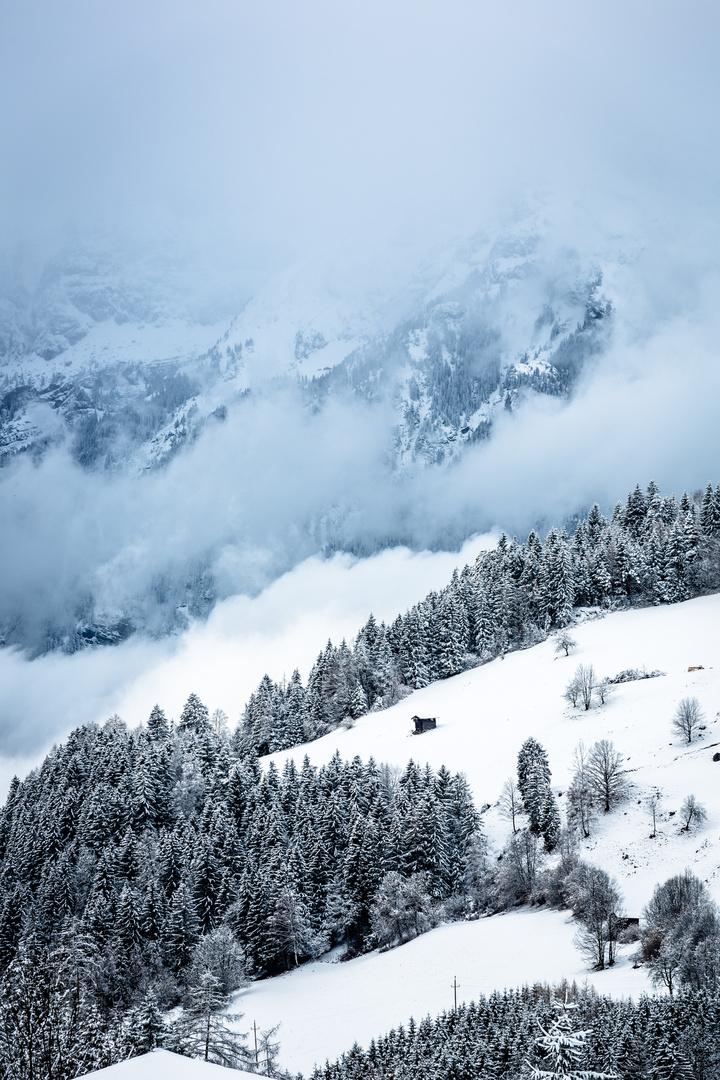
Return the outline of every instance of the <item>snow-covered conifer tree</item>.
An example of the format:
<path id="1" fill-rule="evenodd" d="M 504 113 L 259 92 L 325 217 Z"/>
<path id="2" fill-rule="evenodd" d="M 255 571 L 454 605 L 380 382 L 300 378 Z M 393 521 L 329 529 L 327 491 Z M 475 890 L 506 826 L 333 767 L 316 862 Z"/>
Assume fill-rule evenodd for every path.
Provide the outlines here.
<path id="1" fill-rule="evenodd" d="M 535 1041 L 541 1055 L 543 1067 L 531 1066 L 531 1080 L 616 1080 L 616 1074 L 595 1072 L 582 1067 L 589 1031 L 574 1029 L 571 1018 L 572 1010 L 577 1006 L 567 1001 L 554 1004 L 557 1010 L 555 1019 L 547 1031 L 540 1025 L 541 1033 Z"/>
<path id="2" fill-rule="evenodd" d="M 200 700 L 196 694 L 191 692 L 183 708 L 178 726 L 178 732 L 193 732 L 199 735 L 210 729 L 210 720 L 208 708 Z"/>

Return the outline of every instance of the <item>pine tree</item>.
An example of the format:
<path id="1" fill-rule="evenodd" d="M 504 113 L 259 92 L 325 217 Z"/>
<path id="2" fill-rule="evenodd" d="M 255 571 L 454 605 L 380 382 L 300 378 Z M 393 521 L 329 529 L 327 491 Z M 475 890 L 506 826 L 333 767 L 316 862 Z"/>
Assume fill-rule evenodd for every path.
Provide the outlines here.
<path id="1" fill-rule="evenodd" d="M 146 886 L 140 910 L 140 927 L 143 938 L 152 942 L 156 941 L 160 938 L 165 912 L 165 906 L 161 892 L 155 881 L 151 879 Z"/>
<path id="2" fill-rule="evenodd" d="M 180 885 L 173 895 L 164 924 L 162 937 L 164 949 L 171 969 L 177 973 L 190 962 L 193 949 L 199 939 L 199 926 L 192 895 L 186 885 Z"/>
<path id="3" fill-rule="evenodd" d="M 155 995 L 152 991 L 148 991 L 139 1005 L 134 1008 L 128 1016 L 127 1027 L 131 1042 L 132 1054 L 137 1055 L 144 1054 L 164 1045 L 168 1034 L 166 1025 Z"/>
<path id="4" fill-rule="evenodd" d="M 564 1003 L 556 1003 L 557 1015 L 547 1031 L 539 1024 L 542 1034 L 535 1040 L 542 1056 L 543 1062 L 548 1068 L 532 1067 L 531 1072 L 532 1080 L 617 1080 L 616 1074 L 605 1074 L 581 1068 L 582 1061 L 589 1033 L 587 1030 L 577 1030 L 572 1027 L 571 1012 L 576 1006 L 566 1000 Z"/>
<path id="5" fill-rule="evenodd" d="M 155 786 L 150 754 L 146 753 L 139 758 L 134 770 L 132 803 L 133 809 L 133 828 L 137 831 L 141 831 L 145 828 L 152 827 L 157 823 L 159 816 L 159 804 L 158 793 Z"/>
<path id="6" fill-rule="evenodd" d="M 693 1070 L 686 1056 L 680 1051 L 676 1039 L 666 1033 L 662 1033 L 658 1045 L 654 1048 L 650 1072 L 650 1080 L 693 1080 L 694 1075 Z"/>
<path id="7" fill-rule="evenodd" d="M 545 750 L 532 736 L 523 745 L 518 755 L 518 786 L 530 823 L 531 830 L 537 833 L 541 832 L 541 821 L 543 817 L 543 809 L 546 803 L 546 796 L 550 789 L 550 780 L 551 774 Z"/>
<path id="8" fill-rule="evenodd" d="M 155 742 L 163 742 L 168 738 L 170 729 L 167 718 L 163 710 L 156 704 L 151 711 L 147 724 L 147 730 L 149 738 Z"/>
<path id="9" fill-rule="evenodd" d="M 193 889 L 194 907 L 201 934 L 207 934 L 216 928 L 218 917 L 218 904 L 221 882 L 221 875 L 216 857 L 208 838 L 200 842 L 192 865 L 194 885 Z"/>
<path id="10" fill-rule="evenodd" d="M 116 915 L 116 930 L 117 938 L 123 951 L 128 953 L 139 945 L 142 939 L 141 912 L 137 894 L 129 884 L 125 884 L 118 900 Z"/>
<path id="11" fill-rule="evenodd" d="M 539 831 L 543 838 L 546 850 L 550 852 L 556 847 L 559 841 L 561 832 L 561 821 L 557 802 L 549 786 L 545 792 L 541 808 L 539 823 Z"/>
<path id="12" fill-rule="evenodd" d="M 287 696 L 287 739 L 288 745 L 293 746 L 305 741 L 306 697 L 299 671 L 295 669 L 288 685 Z"/>
<path id="13" fill-rule="evenodd" d="M 700 524 L 703 531 L 706 536 L 714 536 L 716 531 L 715 508 L 715 498 L 712 483 L 708 483 L 705 490 L 702 501 L 700 511 Z"/>
<path id="14" fill-rule="evenodd" d="M 209 713 L 207 708 L 193 692 L 188 698 L 183 708 L 177 730 L 182 733 L 193 732 L 199 735 L 210 731 L 211 727 Z"/>
<path id="15" fill-rule="evenodd" d="M 633 538 L 639 538 L 642 532 L 647 506 L 645 497 L 638 483 L 634 490 L 629 494 L 627 499 L 624 517 L 624 524 Z"/>
<path id="16" fill-rule="evenodd" d="M 368 703 L 366 695 L 359 682 L 355 684 L 350 703 L 350 711 L 349 715 L 354 719 L 361 717 L 368 711 Z"/>
<path id="17" fill-rule="evenodd" d="M 602 605 L 608 604 L 612 591 L 612 579 L 608 568 L 607 557 L 604 550 L 598 549 L 591 558 L 590 567 L 590 575 L 593 599 L 595 603 Z"/>
<path id="18" fill-rule="evenodd" d="M 323 951 L 325 942 L 314 930 L 310 913 L 297 888 L 292 886 L 287 881 L 277 889 L 274 907 L 268 923 L 268 933 L 269 945 L 275 957 L 279 958 L 281 970 L 293 964 L 298 967 L 300 960 L 317 955 Z"/>

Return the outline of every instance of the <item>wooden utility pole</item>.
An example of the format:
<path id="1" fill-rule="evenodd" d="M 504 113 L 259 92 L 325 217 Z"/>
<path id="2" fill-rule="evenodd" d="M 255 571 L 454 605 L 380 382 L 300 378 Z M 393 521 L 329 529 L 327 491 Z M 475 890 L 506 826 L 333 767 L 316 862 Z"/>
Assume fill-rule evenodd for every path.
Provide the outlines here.
<path id="1" fill-rule="evenodd" d="M 454 1011 L 457 1012 L 457 979 L 454 975 L 453 985 L 454 997 Z"/>
<path id="2" fill-rule="evenodd" d="M 256 1022 L 253 1022 L 254 1039 L 255 1051 L 256 1065 L 256 1069 L 260 1068 L 259 1067 L 258 1042 L 257 1044 L 257 1029 Z"/>

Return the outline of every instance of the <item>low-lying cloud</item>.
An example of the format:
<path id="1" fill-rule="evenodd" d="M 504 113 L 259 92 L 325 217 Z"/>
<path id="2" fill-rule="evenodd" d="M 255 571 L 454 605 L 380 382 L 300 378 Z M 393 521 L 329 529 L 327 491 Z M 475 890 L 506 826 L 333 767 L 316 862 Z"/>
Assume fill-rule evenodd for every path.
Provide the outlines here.
<path id="1" fill-rule="evenodd" d="M 3 607 L 37 622 L 67 609 L 84 589 L 110 612 L 153 589 L 159 575 L 204 558 L 212 568 L 221 601 L 207 623 L 169 640 L 132 639 L 119 647 L 27 660 L 16 651 L 0 652 L 4 686 L 0 747 L 7 755 L 32 751 L 74 724 L 119 710 L 130 722 L 139 722 L 157 698 L 175 715 L 191 689 L 236 716 L 265 668 L 279 679 L 297 664 L 306 669 L 327 637 L 353 633 L 371 610 L 388 619 L 447 578 L 469 555 L 457 552 L 466 537 L 493 528 L 521 534 L 540 522 L 550 525 L 597 499 L 608 508 L 634 484 L 654 478 L 664 490 L 683 491 L 719 481 L 720 433 L 716 418 L 720 384 L 715 345 L 720 327 L 708 305 L 665 320 L 655 333 L 634 341 L 632 328 L 620 321 L 612 348 L 586 376 L 571 400 L 532 398 L 513 414 L 500 415 L 491 440 L 470 449 L 459 463 L 399 478 L 389 473 L 383 453 L 387 416 L 383 410 L 336 401 L 316 416 L 301 410 L 295 396 L 245 403 L 163 471 L 135 481 L 83 472 L 59 451 L 36 467 L 22 462 L 3 478 L 0 597 Z M 435 556 L 389 551 L 368 559 L 310 557 L 319 539 L 307 522 L 335 512 L 347 547 L 362 552 L 403 539 L 418 551 L 450 549 Z"/>
<path id="2" fill-rule="evenodd" d="M 601 12 L 566 0 L 477 3 L 473 0 L 347 4 L 324 0 L 272 0 L 261 5 L 214 0 L 200 8 L 190 0 L 134 0 L 112 7 L 85 0 L 29 0 L 5 10 L 0 48 L 0 143 L 4 149 L 0 180 L 1 226 L 41 241 L 68 222 L 139 229 L 165 228 L 194 238 L 216 253 L 219 263 L 269 268 L 314 248 L 358 248 L 381 239 L 439 238 L 482 222 L 496 197 L 561 180 L 570 200 L 580 192 L 631 194 L 641 188 L 645 206 L 673 188 L 679 202 L 716 190 L 718 72 L 715 53 L 720 17 L 716 4 L 608 0 Z"/>
<path id="3" fill-rule="evenodd" d="M 555 523 L 595 500 L 610 505 L 633 485 L 653 478 L 665 489 L 695 488 L 713 479 L 720 448 L 715 406 L 720 398 L 720 370 L 716 361 L 720 322 L 713 303 L 718 278 L 705 268 L 698 281 L 677 291 L 663 279 L 662 268 L 645 288 L 616 281 L 618 295 L 611 346 L 589 364 L 571 400 L 532 396 L 512 414 L 499 414 L 490 441 L 470 447 L 456 465 L 395 473 L 388 466 L 393 418 L 391 404 L 330 397 L 319 411 L 309 410 L 293 387 L 249 396 L 230 408 L 226 423 L 209 425 L 197 441 L 162 469 L 139 478 L 83 471 L 63 449 L 48 453 L 38 466 L 25 459 L 7 468 L 0 479 L 0 611 L 13 639 L 45 647 L 47 627 L 66 628 L 81 620 L 114 622 L 125 613 L 135 625 L 157 635 L 173 628 L 177 606 L 187 602 L 183 584 L 191 579 L 208 604 L 240 593 L 253 595 L 313 552 L 341 549 L 362 555 L 402 543 L 416 549 L 457 550 L 467 537 L 495 527 L 523 534 L 540 522 Z"/>
<path id="4" fill-rule="evenodd" d="M 458 553 L 414 553 L 400 547 L 360 561 L 342 553 L 330 559 L 312 557 L 278 579 L 256 597 L 237 596 L 218 604 L 207 621 L 194 624 L 184 635 L 159 640 L 133 639 L 113 648 L 86 650 L 70 656 L 53 652 L 30 662 L 17 650 L 0 650 L 0 683 L 3 688 L 0 729 L 0 797 L 15 772 L 23 775 L 56 739 L 62 738 L 71 728 L 89 722 L 102 722 L 117 711 L 131 727 L 145 720 L 156 701 L 176 720 L 189 693 L 196 692 L 210 709 L 224 708 L 234 726 L 250 694 L 267 671 L 276 681 L 289 676 L 297 666 L 304 678 L 329 636 L 337 643 L 354 635 L 372 611 L 378 619 L 391 619 L 433 588 L 441 588 L 453 571 L 495 541 L 491 536 L 469 540 Z"/>

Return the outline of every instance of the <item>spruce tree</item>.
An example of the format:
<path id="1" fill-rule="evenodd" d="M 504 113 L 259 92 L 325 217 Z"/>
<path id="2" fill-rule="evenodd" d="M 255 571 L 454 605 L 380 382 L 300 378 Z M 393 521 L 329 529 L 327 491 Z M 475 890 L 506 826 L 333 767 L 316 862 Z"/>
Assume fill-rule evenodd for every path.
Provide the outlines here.
<path id="1" fill-rule="evenodd" d="M 193 949 L 199 939 L 199 926 L 193 898 L 187 886 L 181 885 L 174 893 L 169 905 L 162 936 L 164 948 L 169 965 L 176 974 L 190 962 Z"/>
<path id="2" fill-rule="evenodd" d="M 192 732 L 199 735 L 210 731 L 211 727 L 209 713 L 207 708 L 193 692 L 188 698 L 183 708 L 177 730 L 182 733 Z"/>
<path id="3" fill-rule="evenodd" d="M 550 771 L 546 751 L 532 736 L 523 745 L 518 755 L 518 786 L 533 832 L 540 833 L 543 810 L 546 803 L 546 796 L 550 789 Z"/>
<path id="4" fill-rule="evenodd" d="M 559 841 L 561 832 L 561 821 L 557 802 L 549 786 L 545 792 L 541 808 L 539 823 L 539 831 L 543 838 L 546 850 L 550 852 L 556 847 Z"/>
<path id="5" fill-rule="evenodd" d="M 564 1003 L 555 1003 L 556 1015 L 548 1030 L 541 1026 L 541 1035 L 537 1037 L 536 1042 L 542 1056 L 542 1064 L 547 1067 L 533 1067 L 531 1071 L 532 1080 L 617 1080 L 616 1074 L 604 1074 L 581 1067 L 589 1031 L 575 1029 L 572 1022 L 571 1013 L 576 1006 L 566 1000 Z"/>
<path id="6" fill-rule="evenodd" d="M 155 742 L 160 742 L 164 741 L 168 738 L 170 729 L 167 718 L 163 710 L 156 704 L 151 711 L 147 724 L 147 730 L 149 738 Z"/>

